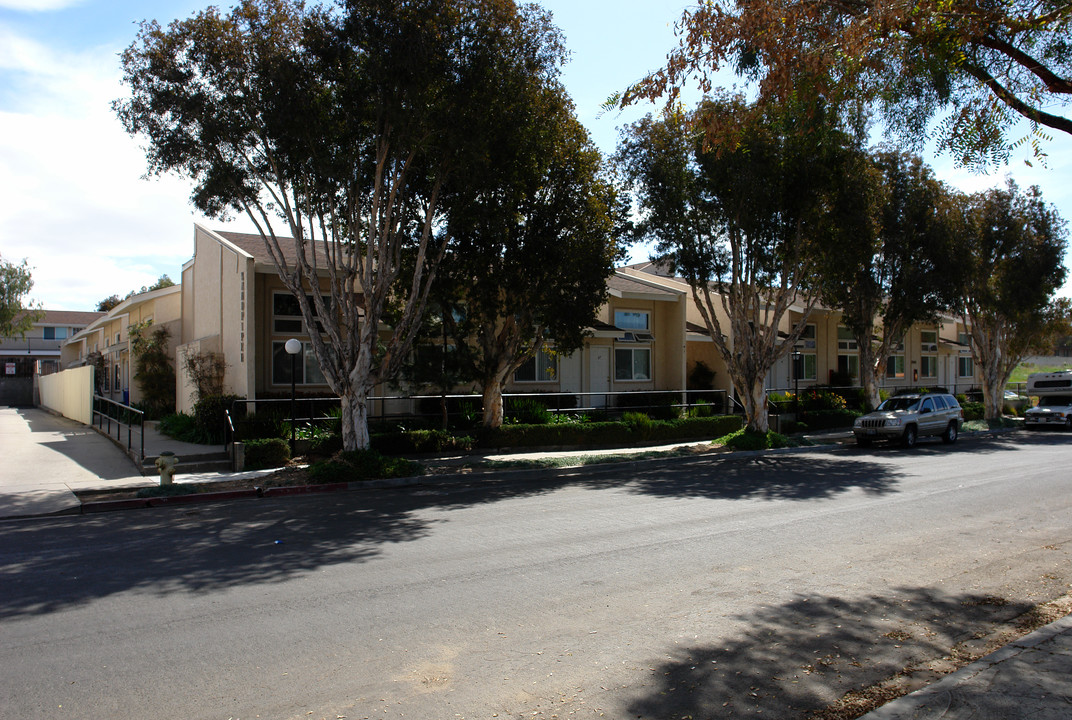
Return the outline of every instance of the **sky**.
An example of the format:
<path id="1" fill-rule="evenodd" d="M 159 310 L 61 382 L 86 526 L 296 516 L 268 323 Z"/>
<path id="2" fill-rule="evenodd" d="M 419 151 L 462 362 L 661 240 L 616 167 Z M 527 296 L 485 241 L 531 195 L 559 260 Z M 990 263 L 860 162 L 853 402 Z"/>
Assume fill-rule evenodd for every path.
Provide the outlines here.
<path id="1" fill-rule="evenodd" d="M 118 54 L 134 40 L 140 20 L 156 20 L 163 25 L 209 6 L 205 0 L 0 0 L 0 257 L 7 261 L 28 260 L 35 286 L 28 298 L 47 309 L 94 310 L 101 299 L 149 286 L 165 273 L 178 283 L 182 265 L 192 257 L 194 221 L 215 229 L 251 231 L 240 217 L 227 222 L 200 216 L 189 202 L 190 183 L 174 176 L 147 178 L 145 156 L 139 140 L 126 135 L 111 109 L 111 102 L 123 96 Z M 674 25 L 687 5 L 679 0 L 541 0 L 563 32 L 571 57 L 562 78 L 596 144 L 608 155 L 616 146 L 619 128 L 655 108 L 647 105 L 622 113 L 600 113 L 605 98 L 662 65 L 667 51 L 676 45 Z M 955 168 L 947 158 L 922 153 L 941 179 L 967 193 L 1004 184 L 1009 175 L 1022 187 L 1038 184 L 1046 201 L 1055 205 L 1063 218 L 1072 220 L 1072 138 L 1065 136 L 1046 144 L 1048 167 L 1025 165 L 1026 151 L 989 175 L 979 175 Z M 1072 297 L 1072 280 L 1060 293 Z M 645 260 L 642 249 L 631 259 Z"/>

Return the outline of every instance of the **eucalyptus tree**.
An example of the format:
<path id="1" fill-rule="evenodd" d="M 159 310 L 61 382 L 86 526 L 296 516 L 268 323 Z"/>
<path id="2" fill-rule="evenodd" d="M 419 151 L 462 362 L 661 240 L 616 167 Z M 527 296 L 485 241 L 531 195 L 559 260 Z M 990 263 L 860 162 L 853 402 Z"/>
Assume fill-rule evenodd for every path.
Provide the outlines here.
<path id="1" fill-rule="evenodd" d="M 853 140 L 830 122 L 821 109 L 749 104 L 737 95 L 708 100 L 693 112 L 673 111 L 658 119 L 649 116 L 628 128 L 616 155 L 625 175 L 631 179 L 639 202 L 638 232 L 642 238 L 655 241 L 657 254 L 688 282 L 693 299 L 724 362 L 745 413 L 748 429 L 763 433 L 769 429 L 764 382 L 771 368 L 790 352 L 805 330 L 807 318 L 818 300 L 817 274 L 825 254 L 835 253 L 844 234 L 838 232 L 831 203 L 835 190 L 851 167 Z M 801 309 L 796 321 L 790 321 L 790 307 Z"/>
<path id="2" fill-rule="evenodd" d="M 1052 348 L 1055 337 L 1068 331 L 1069 300 L 1054 298 L 1068 274 L 1063 262 L 1068 240 L 1067 224 L 1053 206 L 1045 203 L 1037 186 L 1022 192 L 1011 180 L 1005 188 L 974 194 L 965 200 L 965 231 L 962 237 L 961 257 L 967 271 L 961 303 L 964 322 L 970 331 L 973 358 L 981 367 L 985 412 L 987 419 L 1000 417 L 1004 406 L 1004 389 L 1013 370 L 1027 355 Z"/>
<path id="3" fill-rule="evenodd" d="M 1072 6 L 1067 0 L 816 0 L 728 0 L 700 3 L 686 10 L 679 24 L 679 46 L 669 53 L 666 67 L 649 75 L 613 101 L 629 103 L 640 97 L 673 96 L 692 83 L 709 92 L 721 70 L 730 70 L 756 83 L 761 99 L 777 102 L 803 98 L 820 98 L 839 107 L 854 108 L 862 104 L 878 110 L 894 133 L 918 146 L 933 136 L 963 164 L 984 164 L 1006 159 L 1012 147 L 1023 141 L 1031 142 L 1036 156 L 1044 156 L 1045 130 L 1072 134 L 1072 119 L 1066 110 L 1072 97 Z M 1026 119 L 1031 129 L 1025 138 L 1008 137 L 1018 122 Z"/>
<path id="4" fill-rule="evenodd" d="M 860 383 L 872 408 L 879 404 L 877 379 L 885 370 L 887 359 L 910 327 L 917 322 L 938 322 L 941 311 L 955 309 L 960 285 L 958 276 L 963 266 L 956 247 L 957 215 L 952 195 L 918 156 L 887 149 L 856 156 L 856 168 L 834 198 L 839 230 L 847 235 L 835 254 L 830 254 L 821 274 L 822 302 L 842 311 L 842 322 L 852 333 L 858 347 Z"/>
<path id="5" fill-rule="evenodd" d="M 496 428 L 503 423 L 503 390 L 514 371 L 543 351 L 558 357 L 568 355 L 582 346 L 584 335 L 607 296 L 606 281 L 621 255 L 617 241 L 621 210 L 615 189 L 604 173 L 602 157 L 575 116 L 572 103 L 558 83 L 528 82 L 514 90 L 512 103 L 503 108 L 512 118 L 496 134 L 501 138 L 472 175 L 471 200 L 449 214 L 453 254 L 444 267 L 444 280 L 454 285 L 463 310 L 445 317 L 470 373 L 483 389 L 483 425 Z"/>
<path id="6" fill-rule="evenodd" d="M 438 266 L 451 240 L 443 203 L 469 175 L 471 165 L 490 151 L 490 139 L 482 133 L 518 74 L 553 75 L 556 70 L 549 37 L 509 0 L 349 0 L 340 6 L 307 8 L 298 0 L 244 0 L 227 15 L 211 8 L 162 29 L 156 22 L 145 23 L 121 59 L 130 96 L 113 105 L 127 132 L 144 139 L 151 173 L 177 172 L 193 181 L 193 204 L 211 217 L 242 212 L 256 225 L 286 287 L 295 295 L 309 333 L 311 346 L 330 388 L 342 399 L 343 446 L 348 449 L 368 447 L 367 404 L 372 387 L 396 375 L 414 340 Z M 398 304 L 389 329 L 380 326 L 388 302 Z"/>

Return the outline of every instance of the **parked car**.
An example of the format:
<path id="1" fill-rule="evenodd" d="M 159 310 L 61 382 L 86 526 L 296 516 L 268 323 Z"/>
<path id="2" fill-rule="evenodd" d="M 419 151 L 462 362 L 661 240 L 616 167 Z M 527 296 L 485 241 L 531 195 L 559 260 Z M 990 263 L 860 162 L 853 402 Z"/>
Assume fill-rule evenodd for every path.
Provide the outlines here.
<path id="1" fill-rule="evenodd" d="M 946 444 L 956 442 L 963 419 L 963 411 L 955 397 L 944 393 L 898 395 L 883 401 L 875 411 L 856 419 L 853 430 L 858 445 L 865 447 L 877 440 L 898 441 L 905 447 L 913 447 L 921 436 L 940 436 Z"/>

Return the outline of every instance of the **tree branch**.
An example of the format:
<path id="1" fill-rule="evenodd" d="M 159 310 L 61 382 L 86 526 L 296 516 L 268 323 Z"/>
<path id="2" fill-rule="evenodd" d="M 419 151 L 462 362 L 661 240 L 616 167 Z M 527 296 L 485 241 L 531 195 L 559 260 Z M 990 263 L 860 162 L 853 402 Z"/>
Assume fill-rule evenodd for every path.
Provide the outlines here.
<path id="1" fill-rule="evenodd" d="M 1002 85 L 998 81 L 982 68 L 969 62 L 964 62 L 959 66 L 966 72 L 984 85 L 1009 107 L 1026 118 L 1035 122 L 1072 135 L 1072 120 L 1064 117 L 1044 112 L 1027 104 Z"/>
<path id="2" fill-rule="evenodd" d="M 977 40 L 980 45 L 1002 53 L 1039 78 L 1051 93 L 1072 93 L 1072 80 L 1060 77 L 1039 61 L 1006 41 L 992 36 L 988 35 Z"/>

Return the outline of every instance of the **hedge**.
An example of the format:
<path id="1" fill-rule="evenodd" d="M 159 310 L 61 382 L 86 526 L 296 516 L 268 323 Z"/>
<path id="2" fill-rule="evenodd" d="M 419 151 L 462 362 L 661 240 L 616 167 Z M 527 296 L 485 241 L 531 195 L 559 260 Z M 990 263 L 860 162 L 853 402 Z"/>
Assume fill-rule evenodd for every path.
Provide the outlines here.
<path id="1" fill-rule="evenodd" d="M 712 439 L 721 437 L 741 428 L 743 424 L 741 416 L 718 416 L 698 418 L 683 418 L 671 420 L 653 420 L 643 423 L 602 422 L 577 424 L 530 425 L 505 425 L 496 429 L 481 429 L 477 441 L 479 446 L 489 448 L 563 446 L 597 447 L 657 441 L 671 442 L 694 439 Z"/>

